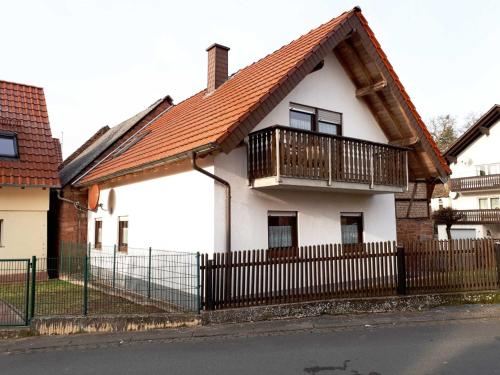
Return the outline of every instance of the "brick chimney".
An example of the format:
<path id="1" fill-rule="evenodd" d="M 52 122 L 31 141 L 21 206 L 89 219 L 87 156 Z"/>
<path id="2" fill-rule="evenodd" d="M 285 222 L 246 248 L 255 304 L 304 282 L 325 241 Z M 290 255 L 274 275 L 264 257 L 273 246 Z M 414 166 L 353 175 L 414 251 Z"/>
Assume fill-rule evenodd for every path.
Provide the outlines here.
<path id="1" fill-rule="evenodd" d="M 216 43 L 207 48 L 208 56 L 208 73 L 207 90 L 207 94 L 211 93 L 227 80 L 228 76 L 228 54 L 229 48 Z"/>

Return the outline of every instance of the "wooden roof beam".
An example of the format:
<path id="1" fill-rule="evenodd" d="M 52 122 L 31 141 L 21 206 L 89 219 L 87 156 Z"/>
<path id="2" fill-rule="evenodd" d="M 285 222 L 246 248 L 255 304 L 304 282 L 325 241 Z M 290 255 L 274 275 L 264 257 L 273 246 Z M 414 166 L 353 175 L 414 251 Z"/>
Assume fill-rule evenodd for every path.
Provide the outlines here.
<path id="1" fill-rule="evenodd" d="M 489 128 L 483 126 L 479 126 L 479 128 L 478 128 L 482 135 L 489 135 L 490 133 Z"/>
<path id="2" fill-rule="evenodd" d="M 397 139 L 399 140 L 394 140 L 389 142 L 389 144 L 397 146 L 405 147 L 409 147 L 417 145 L 420 141 L 419 137 L 417 136 L 412 136 L 412 137 Z"/>
<path id="3" fill-rule="evenodd" d="M 375 83 L 371 85 L 365 87 L 359 88 L 356 91 L 356 97 L 361 97 L 375 93 L 380 90 L 384 89 L 387 85 L 387 81 L 386 80 L 382 80 L 380 81 Z"/>

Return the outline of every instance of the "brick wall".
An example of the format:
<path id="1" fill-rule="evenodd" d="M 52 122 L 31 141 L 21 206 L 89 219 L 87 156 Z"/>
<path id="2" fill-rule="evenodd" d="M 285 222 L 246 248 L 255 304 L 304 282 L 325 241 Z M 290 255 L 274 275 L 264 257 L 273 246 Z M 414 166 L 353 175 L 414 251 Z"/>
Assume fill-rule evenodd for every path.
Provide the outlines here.
<path id="1" fill-rule="evenodd" d="M 433 186 L 423 181 L 411 182 L 407 192 L 396 194 L 395 198 L 397 233 L 397 238 L 398 242 L 421 240 L 430 240 L 434 238 L 434 227 L 432 219 L 430 217 L 430 198 L 432 194 Z"/>
<path id="2" fill-rule="evenodd" d="M 407 241 L 424 240 L 432 240 L 434 237 L 434 228 L 432 220 L 429 218 L 422 219 L 415 218 L 411 219 L 396 219 L 397 231 L 397 239 L 398 243 Z"/>
<path id="3" fill-rule="evenodd" d="M 87 212 L 78 210 L 70 203 L 58 200 L 58 242 L 63 241 L 83 244 L 87 243 Z M 87 207 L 88 201 L 87 191 L 85 190 L 81 191 L 70 186 L 67 186 L 61 191 L 64 198 L 79 202 L 83 207 Z"/>

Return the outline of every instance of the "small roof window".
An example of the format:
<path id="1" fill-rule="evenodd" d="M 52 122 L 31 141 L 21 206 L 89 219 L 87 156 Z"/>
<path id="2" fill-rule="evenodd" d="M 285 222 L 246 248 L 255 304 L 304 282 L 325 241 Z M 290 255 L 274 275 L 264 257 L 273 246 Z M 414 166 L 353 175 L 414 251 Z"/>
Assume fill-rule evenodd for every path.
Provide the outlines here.
<path id="1" fill-rule="evenodd" d="M 18 158 L 19 154 L 18 153 L 18 147 L 16 133 L 0 132 L 0 157 L 9 158 Z"/>

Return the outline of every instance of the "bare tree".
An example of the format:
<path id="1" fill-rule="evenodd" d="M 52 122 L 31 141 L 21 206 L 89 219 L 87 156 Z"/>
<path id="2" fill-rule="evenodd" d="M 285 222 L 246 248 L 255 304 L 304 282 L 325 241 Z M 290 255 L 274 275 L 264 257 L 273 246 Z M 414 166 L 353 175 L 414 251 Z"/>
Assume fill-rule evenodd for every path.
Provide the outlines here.
<path id="1" fill-rule="evenodd" d="M 435 223 L 438 224 L 445 225 L 447 234 L 448 240 L 452 240 L 451 233 L 451 229 L 452 225 L 456 224 L 463 218 L 463 214 L 454 210 L 450 207 L 444 207 L 434 212 L 432 216 Z"/>
<path id="2" fill-rule="evenodd" d="M 440 115 L 432 118 L 429 123 L 430 127 L 430 131 L 437 145 L 441 152 L 445 152 L 448 147 L 458 138 L 457 123 L 456 118 L 448 114 L 446 115 Z"/>

